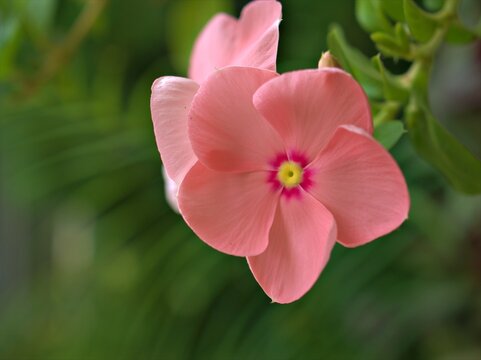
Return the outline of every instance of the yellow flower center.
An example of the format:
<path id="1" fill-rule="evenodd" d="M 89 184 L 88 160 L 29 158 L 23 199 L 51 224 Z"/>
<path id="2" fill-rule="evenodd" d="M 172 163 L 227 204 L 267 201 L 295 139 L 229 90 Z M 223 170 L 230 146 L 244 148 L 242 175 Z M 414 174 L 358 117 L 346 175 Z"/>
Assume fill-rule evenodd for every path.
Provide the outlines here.
<path id="1" fill-rule="evenodd" d="M 285 161 L 280 166 L 277 174 L 277 178 L 284 187 L 288 188 L 292 188 L 298 185 L 302 182 L 303 178 L 303 169 L 298 163 L 291 161 Z"/>

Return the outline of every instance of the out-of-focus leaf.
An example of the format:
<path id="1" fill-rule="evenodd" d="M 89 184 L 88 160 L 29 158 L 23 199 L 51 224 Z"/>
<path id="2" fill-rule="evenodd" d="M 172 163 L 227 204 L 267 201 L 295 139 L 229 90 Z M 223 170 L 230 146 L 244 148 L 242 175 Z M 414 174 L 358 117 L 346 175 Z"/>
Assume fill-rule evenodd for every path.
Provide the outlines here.
<path id="1" fill-rule="evenodd" d="M 356 49 L 351 47 L 346 41 L 342 29 L 338 26 L 334 26 L 330 29 L 327 40 L 329 48 L 331 52 L 336 58 L 344 69 L 349 72 L 359 81 L 370 98 L 381 98 L 383 93 L 383 89 L 381 76 L 371 63 L 368 58 L 364 56 L 361 52 Z"/>
<path id="2" fill-rule="evenodd" d="M 407 51 L 409 51 L 410 43 L 409 35 L 408 34 L 405 25 L 402 23 L 397 23 L 395 27 L 395 33 L 397 41 L 402 48 Z"/>
<path id="3" fill-rule="evenodd" d="M 35 30 L 44 32 L 48 31 L 52 21 L 54 14 L 56 6 L 57 0 L 35 0 L 33 1 L 26 1 L 26 9 L 28 20 L 32 22 L 35 27 Z"/>
<path id="4" fill-rule="evenodd" d="M 18 48 L 19 42 L 20 28 L 20 24 L 18 18 L 12 16 L 5 19 L 0 19 L 0 80 L 6 77 L 10 71 L 13 63 L 15 53 Z"/>
<path id="5" fill-rule="evenodd" d="M 13 0 L 11 4 L 12 4 L 22 23 L 22 25 L 33 40 L 40 46 L 45 46 L 48 41 L 48 35 L 54 16 L 57 4 L 57 0 L 34 0 L 30 1 L 20 0 Z"/>
<path id="6" fill-rule="evenodd" d="M 405 20 L 404 13 L 403 2 L 400 0 L 386 0 L 384 1 L 380 1 L 380 4 L 385 13 L 390 17 L 395 20 L 403 22 Z"/>
<path id="7" fill-rule="evenodd" d="M 373 115 L 373 122 L 375 128 L 386 122 L 394 120 L 398 115 L 400 108 L 400 104 L 394 101 L 376 102 L 371 101 L 370 103 L 371 107 L 371 111 Z"/>
<path id="8" fill-rule="evenodd" d="M 410 107 L 406 114 L 409 133 L 412 141 L 418 153 L 435 167 L 442 172 L 455 189 L 461 192 L 469 194 L 474 194 L 481 193 L 481 162 L 477 159 L 460 143 L 434 119 L 428 111 L 415 107 Z"/>
<path id="9" fill-rule="evenodd" d="M 381 31 L 389 33 L 393 33 L 393 28 L 389 20 L 387 19 L 382 10 L 382 1 L 378 0 L 356 0 L 356 8 L 355 6 L 357 20 L 366 31 L 371 32 Z"/>
<path id="10" fill-rule="evenodd" d="M 469 43 L 476 39 L 477 35 L 472 31 L 468 29 L 458 22 L 454 22 L 449 29 L 446 35 L 446 41 L 450 43 L 457 44 L 464 44 Z"/>
<path id="11" fill-rule="evenodd" d="M 377 47 L 383 54 L 396 58 L 403 58 L 407 56 L 408 49 L 403 48 L 401 44 L 399 44 L 397 40 L 393 37 L 387 34 L 380 32 L 375 33 L 371 34 L 371 39 L 375 42 Z"/>
<path id="12" fill-rule="evenodd" d="M 231 12 L 230 3 L 228 0 L 205 0 L 201 1 L 195 0 L 187 0 L 185 1 L 176 1 L 170 10 L 168 26 L 170 36 L 168 37 L 173 64 L 179 72 L 186 73 L 188 66 L 191 52 L 194 41 L 202 29 L 213 16 L 219 12 Z"/>
<path id="13" fill-rule="evenodd" d="M 446 0 L 423 0 L 422 2 L 424 6 L 427 10 L 435 12 L 440 10 Z"/>
<path id="14" fill-rule="evenodd" d="M 417 40 L 423 43 L 429 41 L 433 35 L 435 30 L 436 30 L 437 24 L 432 15 L 426 12 L 417 6 L 413 0 L 404 0 L 404 11 L 406 20 L 413 35 Z"/>
<path id="15" fill-rule="evenodd" d="M 382 32 L 376 32 L 371 35 L 371 39 L 375 42 L 378 49 L 384 54 L 391 57 L 398 58 L 403 58 L 407 60 L 412 60 L 412 55 L 410 49 L 410 42 L 409 35 L 403 23 L 397 23 L 395 27 L 394 35 L 387 34 Z"/>
<path id="16" fill-rule="evenodd" d="M 382 62 L 380 55 L 378 55 L 372 58 L 372 62 L 377 69 L 381 75 L 383 86 L 385 98 L 388 100 L 398 101 L 403 103 L 407 101 L 409 97 L 408 90 L 402 86 L 400 82 L 391 74 L 385 68 Z"/>
<path id="17" fill-rule="evenodd" d="M 376 140 L 377 140 L 388 150 L 394 146 L 405 132 L 404 126 L 402 122 L 397 120 L 386 122 L 376 127 L 374 131 L 374 136 Z"/>

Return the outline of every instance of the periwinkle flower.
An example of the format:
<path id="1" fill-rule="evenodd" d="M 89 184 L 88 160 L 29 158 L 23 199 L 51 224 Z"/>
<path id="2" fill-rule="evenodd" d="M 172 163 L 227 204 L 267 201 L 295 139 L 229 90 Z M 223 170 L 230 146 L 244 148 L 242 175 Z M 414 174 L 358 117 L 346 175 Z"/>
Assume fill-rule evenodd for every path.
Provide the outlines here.
<path id="1" fill-rule="evenodd" d="M 240 67 L 230 67 L 215 72 L 200 86 L 191 107 L 185 141 L 190 143 L 198 161 L 187 173 L 180 187 L 178 196 L 180 211 L 186 222 L 204 242 L 224 253 L 247 257 L 250 268 L 262 288 L 274 302 L 287 303 L 298 299 L 310 289 L 324 268 L 336 241 L 348 247 L 355 247 L 371 241 L 396 229 L 408 216 L 409 196 L 403 175 L 391 155 L 372 138 L 372 121 L 368 101 L 360 85 L 348 74 L 336 68 L 297 71 L 280 75 L 268 70 Z"/>
<path id="2" fill-rule="evenodd" d="M 166 195 L 172 208 L 177 211 L 177 195 L 178 187 L 186 173 L 197 161 L 189 143 L 186 139 L 185 134 L 187 130 L 187 116 L 192 100 L 198 89 L 199 85 L 212 73 L 221 68 L 234 65 L 238 65 L 275 70 L 279 33 L 278 29 L 281 16 L 281 5 L 278 1 L 259 0 L 250 3 L 243 9 L 239 21 L 226 14 L 219 14 L 213 17 L 198 37 L 194 45 L 190 61 L 189 78 L 166 76 L 157 79 L 152 86 L 151 110 L 156 140 L 165 169 L 164 176 L 166 187 Z"/>

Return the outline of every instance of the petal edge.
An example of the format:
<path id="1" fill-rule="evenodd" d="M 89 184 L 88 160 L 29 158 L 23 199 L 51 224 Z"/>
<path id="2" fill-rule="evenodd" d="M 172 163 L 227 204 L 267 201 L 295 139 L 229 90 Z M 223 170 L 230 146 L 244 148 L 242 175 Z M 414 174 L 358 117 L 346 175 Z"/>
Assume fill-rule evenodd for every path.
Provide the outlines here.
<path id="1" fill-rule="evenodd" d="M 188 113 L 190 109 L 193 98 L 198 89 L 198 84 L 189 79 L 179 77 L 167 76 L 156 79 L 152 86 L 152 93 L 150 102 L 151 108 L 151 113 L 154 129 L 155 137 L 158 149 L 167 174 L 176 184 L 180 183 L 187 172 L 197 160 L 193 152 L 188 135 L 187 127 Z"/>
<path id="2" fill-rule="evenodd" d="M 312 195 L 327 207 L 334 216 L 338 227 L 338 242 L 347 247 L 354 247 L 362 245 L 391 232 L 401 225 L 408 216 L 409 206 L 409 193 L 402 173 L 397 164 L 390 154 L 366 132 L 353 126 L 340 126 L 327 146 L 310 166 L 313 171 L 313 186 L 308 190 Z"/>
<path id="3" fill-rule="evenodd" d="M 328 210 L 308 193 L 303 192 L 301 199 L 291 199 L 281 198 L 279 206 L 269 236 L 269 244 L 265 252 L 257 256 L 248 256 L 248 264 L 256 280 L 273 302 L 282 303 L 289 303 L 297 300 L 305 294 L 314 284 L 327 263 L 336 238 L 336 225 L 334 219 Z"/>
<path id="4" fill-rule="evenodd" d="M 274 191 L 267 181 L 268 175 L 263 172 L 239 173 L 227 173 L 214 171 L 197 162 L 186 176 L 179 189 L 178 198 L 180 212 L 187 223 L 199 237 L 203 241 L 217 250 L 231 255 L 240 256 L 256 255 L 264 251 L 268 243 L 268 235 L 277 205 L 279 193 Z"/>

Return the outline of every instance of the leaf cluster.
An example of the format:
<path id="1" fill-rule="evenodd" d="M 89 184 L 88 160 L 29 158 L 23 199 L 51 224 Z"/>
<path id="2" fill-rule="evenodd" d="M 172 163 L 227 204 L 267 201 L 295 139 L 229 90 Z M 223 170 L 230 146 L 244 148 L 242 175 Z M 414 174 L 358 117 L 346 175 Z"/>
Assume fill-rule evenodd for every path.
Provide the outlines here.
<path id="1" fill-rule="evenodd" d="M 481 193 L 481 162 L 437 121 L 432 113 L 428 99 L 429 83 L 433 62 L 438 50 L 443 43 L 456 44 L 466 44 L 481 38 L 478 32 L 463 25 L 458 14 L 459 0 L 447 0 L 433 6 L 432 1 L 426 2 L 427 8 L 430 4 L 435 10 L 430 12 L 422 8 L 413 0 L 386 1 L 378 0 L 356 0 L 356 17 L 363 28 L 367 31 L 380 53 L 370 59 L 348 43 L 340 26 L 332 26 L 328 36 L 329 49 L 339 60 L 342 66 L 362 84 L 370 99 L 374 116 L 375 136 L 388 148 L 394 145 L 407 129 L 411 141 L 419 154 L 441 172 L 455 189 L 463 193 L 472 194 Z M 383 64 L 386 58 L 390 58 L 394 61 L 403 60 L 411 64 L 406 73 L 393 75 Z"/>

